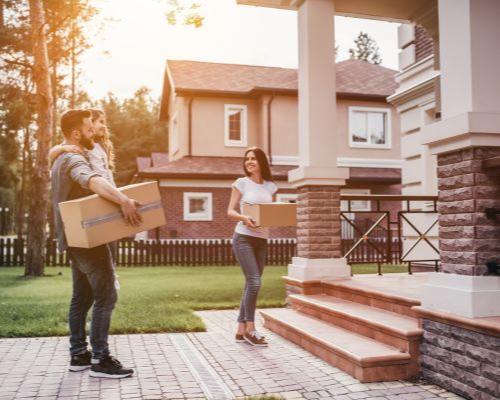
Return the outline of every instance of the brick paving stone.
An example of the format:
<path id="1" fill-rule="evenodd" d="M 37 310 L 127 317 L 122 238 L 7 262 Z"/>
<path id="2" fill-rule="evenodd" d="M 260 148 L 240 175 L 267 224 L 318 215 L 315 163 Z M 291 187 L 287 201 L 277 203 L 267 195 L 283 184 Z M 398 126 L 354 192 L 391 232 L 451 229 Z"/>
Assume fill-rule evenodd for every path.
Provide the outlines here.
<path id="1" fill-rule="evenodd" d="M 368 388 L 365 384 L 357 383 L 355 384 L 351 384 L 346 386 L 347 389 L 351 392 L 360 392 L 368 390 Z"/>
<path id="2" fill-rule="evenodd" d="M 317 393 L 313 392 L 306 392 L 308 393 L 304 393 L 303 396 L 304 398 L 309 400 L 310 399 L 319 399 L 320 397 Z"/>
<path id="3" fill-rule="evenodd" d="M 168 334 L 110 335 L 110 351 L 126 365 L 135 369 L 135 374 L 130 378 L 119 380 L 108 380 L 89 377 L 88 371 L 73 373 L 67 372 L 68 354 L 68 341 L 67 337 L 41 338 L 0 339 L 0 400 L 9 400 L 20 398 L 89 400 L 94 399 L 170 399 L 186 399 L 205 398 L 202 387 Z M 404 381 L 362 384 L 344 372 L 332 366 L 296 345 L 265 329 L 258 322 L 258 329 L 263 331 L 270 343 L 269 347 L 260 349 L 254 348 L 245 343 L 237 344 L 233 340 L 237 311 L 205 311 L 196 313 L 205 321 L 207 332 L 183 334 L 199 355 L 236 397 L 274 393 L 288 400 L 309 399 L 368 400 L 398 398 L 418 399 L 439 398 L 460 399 L 459 397 L 425 381 L 413 382 Z"/>
<path id="4" fill-rule="evenodd" d="M 350 392 L 345 388 L 332 388 L 334 389 L 329 389 L 328 392 L 332 395 L 337 396 L 342 395 L 346 395 Z"/>
<path id="5" fill-rule="evenodd" d="M 419 394 L 413 393 L 409 393 L 407 394 L 401 394 L 399 395 L 399 399 L 404 400 L 421 400 L 422 398 Z"/>
<path id="6" fill-rule="evenodd" d="M 303 397 L 300 392 L 296 391 L 288 391 L 286 392 L 281 392 L 280 395 L 286 400 L 296 400 L 303 399 Z"/>
<path id="7" fill-rule="evenodd" d="M 354 400 L 370 398 L 370 396 L 372 396 L 374 395 L 370 392 L 359 392 L 357 393 L 352 393 L 348 394 L 348 396 L 349 398 Z"/>

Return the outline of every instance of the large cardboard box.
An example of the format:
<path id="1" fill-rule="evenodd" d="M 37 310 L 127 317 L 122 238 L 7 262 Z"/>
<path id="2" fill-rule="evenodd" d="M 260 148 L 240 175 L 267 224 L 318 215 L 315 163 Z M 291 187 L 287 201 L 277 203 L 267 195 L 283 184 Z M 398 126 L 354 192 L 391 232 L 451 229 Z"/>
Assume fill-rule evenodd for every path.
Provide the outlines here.
<path id="1" fill-rule="evenodd" d="M 118 189 L 130 198 L 142 204 L 138 208 L 142 218 L 142 223 L 138 226 L 131 226 L 126 224 L 118 205 L 101 197 L 97 194 L 69 201 L 59 203 L 60 210 L 68 245 L 74 247 L 91 248 L 164 225 L 166 222 L 157 182 L 145 182 L 122 187 Z"/>
<path id="2" fill-rule="evenodd" d="M 256 225 L 260 227 L 273 227 L 296 226 L 297 222 L 296 211 L 298 206 L 294 203 L 289 203 L 275 202 L 273 203 L 264 203 L 252 204 L 244 203 L 242 206 L 242 213 L 253 218 L 256 222 Z"/>

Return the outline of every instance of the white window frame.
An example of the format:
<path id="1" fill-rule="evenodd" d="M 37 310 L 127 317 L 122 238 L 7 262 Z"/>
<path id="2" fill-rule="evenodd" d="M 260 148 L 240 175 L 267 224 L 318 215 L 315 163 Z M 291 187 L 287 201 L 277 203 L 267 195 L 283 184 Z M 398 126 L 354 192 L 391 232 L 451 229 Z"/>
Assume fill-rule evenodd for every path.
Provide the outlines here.
<path id="1" fill-rule="evenodd" d="M 285 202 L 287 203 L 291 201 L 292 199 L 295 204 L 297 202 L 298 194 L 294 193 L 279 193 L 277 194 L 276 195 L 276 201 L 279 202 Z"/>
<path id="2" fill-rule="evenodd" d="M 348 201 L 344 200 L 341 203 L 340 211 L 344 213 L 349 220 L 354 221 L 355 219 L 355 211 L 371 211 L 371 201 L 367 201 L 367 205 L 361 208 L 351 209 L 351 212 L 348 212 Z M 341 195 L 367 195 L 371 194 L 371 189 L 352 189 L 346 188 L 348 189 L 341 189 Z M 354 234 L 355 232 L 353 227 L 347 224 L 345 229 L 342 233 L 343 237 L 347 239 L 353 239 L 355 235 Z"/>
<path id="3" fill-rule="evenodd" d="M 184 221 L 213 221 L 213 202 L 212 193 L 202 192 L 184 192 L 183 197 L 183 213 Z M 190 213 L 189 208 L 190 199 L 194 199 L 196 198 L 206 198 L 207 202 L 207 210 L 205 215 L 194 213 Z"/>
<path id="4" fill-rule="evenodd" d="M 349 126 L 349 146 L 352 148 L 364 148 L 387 149 L 392 149 L 392 123 L 391 110 L 390 108 L 376 107 L 368 107 L 350 106 L 349 109 L 349 118 L 348 122 Z M 377 144 L 354 142 L 352 139 L 353 135 L 352 128 L 353 124 L 351 122 L 353 118 L 353 114 L 356 112 L 382 112 L 386 113 L 386 142 L 385 144 Z"/>
<path id="5" fill-rule="evenodd" d="M 344 189 L 341 189 L 341 195 L 370 195 L 372 190 L 368 189 L 353 189 L 348 188 Z M 354 209 L 351 209 L 352 212 L 361 211 L 371 211 L 371 201 L 367 200 L 366 199 L 367 204 L 363 207 Z M 345 203 L 341 202 L 341 211 L 344 212 L 348 212 L 348 208 L 347 207 L 343 207 L 343 204 L 348 204 L 349 203 L 345 200 L 344 199 Z"/>
<path id="6" fill-rule="evenodd" d="M 239 104 L 224 104 L 224 141 L 226 147 L 247 147 L 248 129 L 247 105 Z M 229 123 L 229 109 L 237 109 L 242 111 L 241 116 L 241 140 L 230 140 Z"/>

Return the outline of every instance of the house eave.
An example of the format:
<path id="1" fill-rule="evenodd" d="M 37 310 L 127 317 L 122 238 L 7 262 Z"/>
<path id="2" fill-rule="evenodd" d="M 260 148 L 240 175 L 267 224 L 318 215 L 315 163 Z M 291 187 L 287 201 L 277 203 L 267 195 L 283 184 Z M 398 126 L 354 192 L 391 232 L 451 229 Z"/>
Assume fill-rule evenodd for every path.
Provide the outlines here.
<path id="1" fill-rule="evenodd" d="M 268 94 L 288 96 L 298 96 L 298 90 L 294 89 L 268 88 L 256 87 L 249 91 L 236 91 L 216 90 L 198 89 L 176 88 L 175 91 L 176 95 L 186 97 L 239 97 L 256 98 L 262 95 Z M 345 92 L 337 92 L 337 98 L 340 99 L 352 100 L 371 101 L 386 101 L 387 97 L 386 95 L 376 94 L 369 94 Z"/>
<path id="2" fill-rule="evenodd" d="M 355 1 L 349 0 L 336 0 L 335 5 L 335 14 L 338 15 L 350 17 L 407 23 L 413 20 L 415 16 L 419 11 L 427 9 L 437 2 L 434 0 L 359 0 Z M 244 5 L 293 10 L 298 10 L 304 1 L 302 0 L 236 0 L 238 4 Z"/>

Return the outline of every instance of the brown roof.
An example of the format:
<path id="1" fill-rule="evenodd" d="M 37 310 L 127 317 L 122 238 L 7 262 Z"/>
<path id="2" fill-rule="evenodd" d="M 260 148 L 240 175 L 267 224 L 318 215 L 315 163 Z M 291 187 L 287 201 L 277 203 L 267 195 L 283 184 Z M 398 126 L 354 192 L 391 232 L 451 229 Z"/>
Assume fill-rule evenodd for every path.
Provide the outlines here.
<path id="1" fill-rule="evenodd" d="M 164 152 L 155 152 L 151 153 L 151 158 L 152 166 L 155 167 L 166 165 L 169 161 L 169 158 L 168 153 Z"/>
<path id="2" fill-rule="evenodd" d="M 165 179 L 169 178 L 182 179 L 235 179 L 243 175 L 242 158 L 238 157 L 219 157 L 197 156 L 185 156 L 185 157 L 172 161 L 167 164 L 162 166 L 146 168 L 138 172 L 139 178 L 161 178 Z M 350 168 L 350 181 L 363 181 L 376 182 L 401 183 L 401 170 L 394 168 Z M 297 167 L 290 165 L 275 165 L 271 167 L 273 178 L 279 181 L 286 181 L 288 178 L 288 171 Z"/>
<path id="3" fill-rule="evenodd" d="M 136 157 L 136 162 L 137 170 L 140 171 L 145 170 L 143 169 L 147 168 L 151 167 L 152 163 L 151 162 L 151 157 Z"/>
<path id="4" fill-rule="evenodd" d="M 168 60 L 167 64 L 176 91 L 193 91 L 220 92 L 250 94 L 254 91 L 263 90 L 285 91 L 296 92 L 298 87 L 297 78 L 297 70 L 284 68 L 191 61 L 180 61 Z M 336 63 L 337 94 L 352 95 L 386 97 L 394 93 L 397 86 L 394 77 L 397 71 L 363 61 L 357 60 L 347 60 Z"/>
<path id="5" fill-rule="evenodd" d="M 189 178 L 212 179 L 234 179 L 243 175 L 242 158 L 238 157 L 219 157 L 197 156 L 187 156 L 170 162 L 163 166 L 146 168 L 139 172 L 140 177 L 149 178 Z M 272 172 L 274 178 L 278 180 L 287 180 L 288 170 L 295 168 L 292 166 L 271 166 Z"/>

